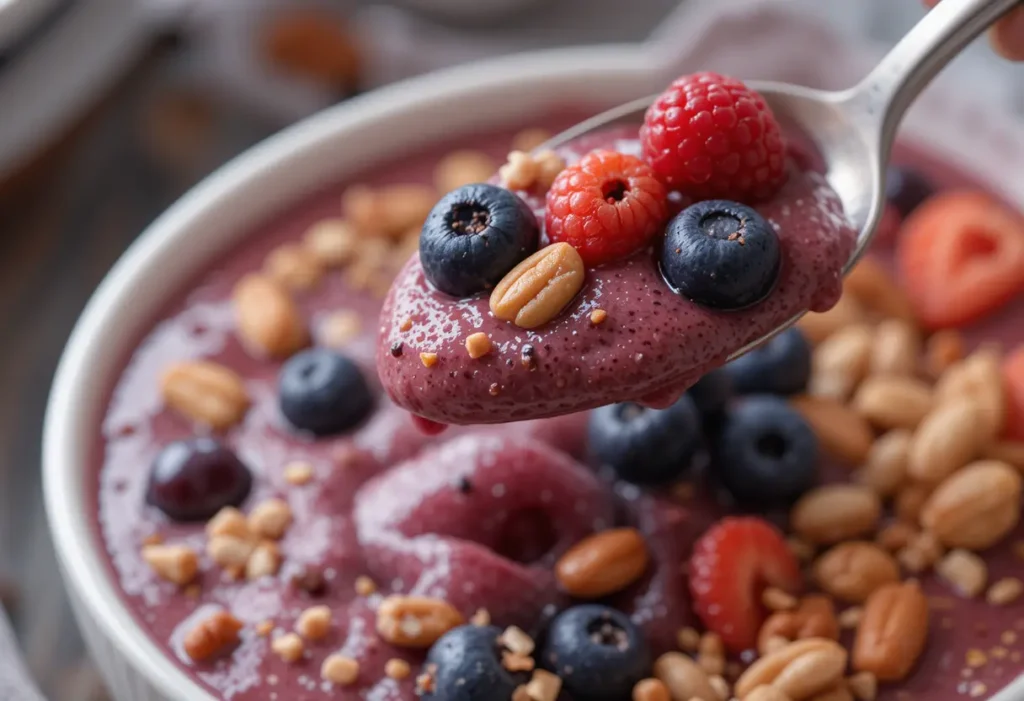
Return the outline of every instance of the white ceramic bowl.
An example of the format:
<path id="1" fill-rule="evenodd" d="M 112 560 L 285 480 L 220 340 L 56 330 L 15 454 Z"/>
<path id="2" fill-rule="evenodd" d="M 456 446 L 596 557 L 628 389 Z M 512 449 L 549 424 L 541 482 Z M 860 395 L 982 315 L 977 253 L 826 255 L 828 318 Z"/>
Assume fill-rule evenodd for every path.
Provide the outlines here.
<path id="1" fill-rule="evenodd" d="M 564 50 L 511 57 L 433 74 L 383 89 L 320 114 L 279 134 L 223 167 L 174 205 L 139 238 L 98 289 L 71 337 L 53 387 L 44 440 L 45 497 L 52 533 L 80 628 L 118 701 L 213 701 L 213 697 L 170 662 L 121 604 L 116 586 L 107 573 L 101 546 L 90 512 L 87 475 L 109 389 L 123 367 L 121 363 L 164 302 L 218 254 L 237 243 L 256 223 L 315 189 L 421 145 L 471 131 L 528 123 L 563 105 L 603 107 L 653 92 L 683 68 L 679 45 L 698 47 L 707 27 L 691 19 L 644 47 L 628 46 Z M 913 127 L 918 140 L 952 162 L 984 177 L 987 172 L 1008 173 L 1024 162 L 1024 130 L 1015 122 L 955 112 L 955 103 L 934 102 L 920 111 Z M 748 60 L 747 70 L 729 58 L 700 53 L 697 65 L 718 67 L 753 77 L 787 77 L 787 65 L 805 73 L 812 56 L 792 58 L 792 46 L 780 47 L 789 57 L 773 68 L 766 59 Z M 1024 182 L 1010 177 L 988 181 L 1012 201 L 1024 203 Z M 761 27 L 772 18 L 744 10 L 732 19 Z M 966 123 L 979 138 L 946 138 L 963 132 Z M 1000 699 L 1024 695 L 1024 684 Z M 801 45 L 820 51 L 805 33 Z M 835 56 L 837 46 L 823 38 Z"/>

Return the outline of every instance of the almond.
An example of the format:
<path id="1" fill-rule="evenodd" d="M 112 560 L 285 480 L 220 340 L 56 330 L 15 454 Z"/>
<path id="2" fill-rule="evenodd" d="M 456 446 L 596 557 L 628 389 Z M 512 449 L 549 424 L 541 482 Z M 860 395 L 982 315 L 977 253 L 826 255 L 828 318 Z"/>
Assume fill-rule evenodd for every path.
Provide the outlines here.
<path id="1" fill-rule="evenodd" d="M 790 524 L 794 531 L 806 540 L 818 544 L 831 544 L 872 533 L 876 529 L 881 513 L 881 503 L 878 496 L 870 489 L 861 485 L 849 484 L 834 484 L 815 488 L 799 499 L 790 512 Z"/>
<path id="2" fill-rule="evenodd" d="M 819 344 L 841 329 L 853 325 L 862 323 L 867 320 L 867 315 L 861 304 L 850 295 L 844 295 L 830 310 L 820 313 L 810 312 L 806 314 L 796 324 L 812 344 Z"/>
<path id="3" fill-rule="evenodd" d="M 887 498 L 896 493 L 907 481 L 907 466 L 912 436 L 911 432 L 904 430 L 894 430 L 883 435 L 874 442 L 861 469 L 856 475 L 857 481 L 875 491 L 880 497 Z"/>
<path id="4" fill-rule="evenodd" d="M 896 560 L 887 552 L 873 543 L 862 541 L 849 541 L 835 546 L 818 558 L 813 569 L 815 579 L 819 586 L 827 593 L 846 602 L 857 603 L 865 601 L 871 593 L 883 585 L 900 581 L 900 571 Z"/>
<path id="5" fill-rule="evenodd" d="M 880 681 L 899 681 L 907 676 L 922 653 L 927 637 L 929 622 L 929 608 L 927 599 L 917 582 L 905 582 L 884 585 L 875 591 L 866 602 L 856 634 L 853 651 L 853 668 L 859 672 L 872 672 Z"/>
<path id="6" fill-rule="evenodd" d="M 921 337 L 912 324 L 900 319 L 887 319 L 878 324 L 875 331 L 874 342 L 871 352 L 869 366 L 870 373 L 892 376 L 913 376 L 916 372 L 921 351 Z"/>
<path id="7" fill-rule="evenodd" d="M 872 424 L 884 431 L 897 428 L 914 429 L 932 409 L 932 395 L 930 387 L 922 381 L 912 377 L 890 376 L 873 376 L 864 381 L 857 391 L 852 403 L 854 409 Z"/>
<path id="8" fill-rule="evenodd" d="M 847 652 L 835 641 L 819 638 L 810 638 L 792 643 L 757 660 L 737 680 L 734 690 L 736 697 L 743 700 L 751 691 L 762 685 L 769 685 L 781 691 L 794 701 L 805 701 L 824 691 L 831 689 L 841 682 L 847 661 Z"/>
<path id="9" fill-rule="evenodd" d="M 307 328 L 298 308 L 285 289 L 269 278 L 258 274 L 250 274 L 240 280 L 234 290 L 235 317 L 237 332 L 242 342 L 253 354 L 275 358 L 284 358 L 296 352 L 308 343 L 309 337 Z"/>
<path id="10" fill-rule="evenodd" d="M 908 457 L 908 473 L 912 479 L 929 484 L 937 484 L 978 456 L 983 446 L 983 438 L 978 428 L 982 420 L 982 412 L 974 401 L 965 399 L 939 406 L 926 416 L 914 433 Z"/>
<path id="11" fill-rule="evenodd" d="M 835 640 L 839 638 L 839 624 L 832 600 L 822 595 L 814 594 L 803 597 L 795 610 L 776 612 L 769 616 L 759 630 L 757 648 L 764 655 L 771 649 L 771 641 L 780 639 L 790 641 L 812 638 L 822 638 Z"/>
<path id="12" fill-rule="evenodd" d="M 376 628 L 381 637 L 387 642 L 400 647 L 425 648 L 429 647 L 448 631 L 464 623 L 462 615 L 447 602 L 439 599 L 424 597 L 392 595 L 384 599 L 377 610 Z"/>
<path id="13" fill-rule="evenodd" d="M 873 436 L 870 426 L 862 416 L 850 408 L 833 399 L 805 395 L 791 398 L 791 405 L 801 413 L 818 438 L 824 451 L 833 457 L 848 464 L 859 465 L 864 462 L 872 446 Z"/>
<path id="14" fill-rule="evenodd" d="M 672 700 L 683 699 L 689 700 L 695 698 L 714 700 L 718 698 L 705 671 L 691 658 L 681 653 L 675 652 L 669 652 L 660 656 L 654 663 L 654 676 L 668 687 Z"/>
<path id="15" fill-rule="evenodd" d="M 941 405 L 950 402 L 959 402 L 968 397 L 977 404 L 983 415 L 974 430 L 981 434 L 982 444 L 992 440 L 1002 432 L 1005 422 L 1006 401 L 1001 364 L 1002 359 L 999 350 L 990 346 L 982 346 L 965 359 L 948 368 L 939 379 L 935 388 L 935 402 Z"/>
<path id="16" fill-rule="evenodd" d="M 578 293 L 583 285 L 585 274 L 583 262 L 575 248 L 563 242 L 550 245 L 538 251 L 513 268 L 496 286 L 490 298 L 490 309 L 497 319 L 514 322 L 520 328 L 536 328 L 556 318 Z"/>
<path id="17" fill-rule="evenodd" d="M 1019 472 L 1005 463 L 988 460 L 971 464 L 956 472 L 940 484 L 925 504 L 920 515 L 921 525 L 930 530 L 946 547 L 979 550 L 994 545 L 1012 530 L 1020 520 L 1021 508 L 1022 478 Z"/>
<path id="18" fill-rule="evenodd" d="M 640 578 L 648 567 L 649 555 L 642 535 L 634 528 L 620 528 L 597 533 L 581 541 L 565 553 L 556 563 L 555 570 L 556 577 L 562 589 L 573 597 L 585 599 L 597 599 L 622 590 Z"/>
<path id="19" fill-rule="evenodd" d="M 813 395 L 842 400 L 847 399 L 866 375 L 868 370 L 874 330 L 869 325 L 855 325 L 846 327 L 836 332 L 816 347 L 812 360 L 812 369 L 808 392 Z"/>
<path id="20" fill-rule="evenodd" d="M 165 371 L 161 380 L 161 391 L 166 404 L 195 422 L 206 425 L 217 431 L 223 431 L 240 422 L 248 409 L 250 401 L 242 378 L 230 368 L 211 361 L 188 361 L 174 364 Z"/>
<path id="21" fill-rule="evenodd" d="M 845 293 L 853 296 L 865 307 L 876 312 L 885 317 L 901 319 L 911 324 L 915 323 L 915 316 L 908 297 L 904 291 L 881 266 L 876 260 L 870 257 L 864 257 L 850 272 L 844 280 L 843 288 Z"/>

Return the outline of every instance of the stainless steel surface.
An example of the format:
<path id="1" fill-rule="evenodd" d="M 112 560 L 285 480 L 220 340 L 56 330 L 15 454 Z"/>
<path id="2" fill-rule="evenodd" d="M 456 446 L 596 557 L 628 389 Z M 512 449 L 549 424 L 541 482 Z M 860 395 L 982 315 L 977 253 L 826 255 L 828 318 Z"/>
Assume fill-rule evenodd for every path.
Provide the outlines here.
<path id="1" fill-rule="evenodd" d="M 847 218 L 858 233 L 856 246 L 843 272 L 848 273 L 870 245 L 884 208 L 885 170 L 897 129 L 907 109 L 935 76 L 973 40 L 1018 4 L 1019 0 L 944 0 L 913 27 L 859 84 L 844 91 L 822 91 L 779 82 L 751 81 L 747 84 L 764 96 L 781 122 L 812 140 L 825 165 L 827 181 L 841 199 Z M 592 131 L 620 122 L 638 122 L 655 96 L 621 105 L 564 131 L 539 148 L 555 148 Z M 801 312 L 773 331 L 732 353 L 727 360 L 738 358 L 796 322 L 806 312 Z"/>

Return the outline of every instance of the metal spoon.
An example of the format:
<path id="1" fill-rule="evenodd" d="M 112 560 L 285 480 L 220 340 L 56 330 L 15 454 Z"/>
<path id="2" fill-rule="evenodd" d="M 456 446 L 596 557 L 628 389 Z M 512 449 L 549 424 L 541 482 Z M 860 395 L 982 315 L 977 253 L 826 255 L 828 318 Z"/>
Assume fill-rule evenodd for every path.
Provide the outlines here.
<path id="1" fill-rule="evenodd" d="M 854 252 L 844 267 L 844 275 L 850 271 L 872 241 L 885 204 L 885 171 L 898 125 L 908 107 L 939 72 L 971 42 L 1021 0 L 943 0 L 906 35 L 859 84 L 844 91 L 830 92 L 777 82 L 749 81 L 748 85 L 762 94 L 781 123 L 813 141 L 825 165 L 827 181 L 840 198 L 849 222 L 859 232 Z M 591 132 L 619 123 L 639 123 L 655 96 L 620 105 L 556 135 L 539 149 L 553 149 Z M 746 353 L 797 321 L 806 312 L 801 312 L 777 328 L 729 355 L 728 361 Z"/>

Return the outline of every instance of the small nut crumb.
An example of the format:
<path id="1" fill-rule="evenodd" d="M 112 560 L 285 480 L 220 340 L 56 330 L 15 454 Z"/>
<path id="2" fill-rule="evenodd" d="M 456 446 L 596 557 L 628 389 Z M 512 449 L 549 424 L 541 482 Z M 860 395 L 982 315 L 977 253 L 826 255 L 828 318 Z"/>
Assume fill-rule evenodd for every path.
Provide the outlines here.
<path id="1" fill-rule="evenodd" d="M 321 668 L 321 677 L 327 681 L 340 686 L 347 686 L 353 684 L 358 679 L 359 673 L 359 664 L 355 659 L 337 654 L 330 654 L 323 662 Z"/>
<path id="2" fill-rule="evenodd" d="M 521 629 L 516 626 L 510 626 L 506 628 L 498 639 L 498 644 L 506 648 L 511 652 L 515 654 L 527 656 L 531 655 L 535 648 L 535 643 L 533 639 Z"/>
<path id="3" fill-rule="evenodd" d="M 528 698 L 532 701 L 556 701 L 559 697 L 562 685 L 562 680 L 558 676 L 547 671 L 538 669 L 534 671 L 531 680 L 525 687 Z"/>
<path id="4" fill-rule="evenodd" d="M 488 393 L 492 396 L 496 396 L 500 395 L 501 390 L 501 386 L 497 383 L 492 383 L 488 389 Z"/>
<path id="5" fill-rule="evenodd" d="M 359 241 L 355 228 L 344 219 L 335 218 L 322 220 L 313 224 L 305 233 L 303 243 L 307 251 L 323 266 L 329 268 L 336 268 L 344 265 L 351 261 L 355 254 Z"/>
<path id="6" fill-rule="evenodd" d="M 198 555 L 192 548 L 182 545 L 163 545 L 155 544 L 145 546 L 142 550 L 142 557 L 159 577 L 180 586 L 184 586 L 192 582 L 198 573 L 199 567 Z"/>
<path id="7" fill-rule="evenodd" d="M 243 571 L 256 545 L 252 540 L 245 540 L 232 536 L 223 535 L 213 537 L 208 540 L 206 549 L 207 553 L 212 560 L 223 568 L 228 569 L 236 568 Z"/>
<path id="8" fill-rule="evenodd" d="M 330 631 L 332 620 L 331 609 L 325 605 L 319 605 L 308 608 L 301 613 L 295 625 L 295 631 L 306 640 L 316 641 L 325 638 Z"/>
<path id="9" fill-rule="evenodd" d="M 696 652 L 700 646 L 701 638 L 700 634 L 695 628 L 689 627 L 684 627 L 677 632 L 677 644 L 680 649 L 686 652 Z"/>
<path id="10" fill-rule="evenodd" d="M 272 541 L 263 541 L 254 548 L 247 561 L 245 571 L 246 579 L 252 581 L 259 579 L 265 576 L 272 576 L 278 573 L 282 558 L 276 543 Z"/>
<path id="11" fill-rule="evenodd" d="M 877 695 L 878 687 L 878 683 L 874 674 L 870 672 L 860 672 L 851 676 L 846 680 L 847 686 L 856 699 L 860 701 L 874 701 Z"/>
<path id="12" fill-rule="evenodd" d="M 361 575 L 356 578 L 354 586 L 356 593 L 360 596 L 370 596 L 378 590 L 376 584 L 369 576 Z"/>
<path id="13" fill-rule="evenodd" d="M 1001 634 L 1000 638 L 1000 642 L 1005 645 L 1013 645 L 1017 642 L 1018 638 L 1017 632 L 1010 630 L 1006 630 Z"/>
<path id="14" fill-rule="evenodd" d="M 860 607 L 851 607 L 841 612 L 837 618 L 841 628 L 846 629 L 856 629 L 860 622 L 864 610 Z"/>
<path id="15" fill-rule="evenodd" d="M 698 649 L 701 655 L 725 658 L 725 647 L 722 638 L 716 633 L 708 632 L 701 637 Z"/>
<path id="16" fill-rule="evenodd" d="M 413 321 L 410 317 L 406 317 L 402 322 L 399 327 L 399 331 L 405 332 L 409 331 L 413 325 Z"/>
<path id="17" fill-rule="evenodd" d="M 519 151 L 513 151 L 508 154 L 507 163 L 499 168 L 500 183 L 511 190 L 529 190 L 537 180 L 539 173 L 539 167 L 533 156 L 527 152 Z"/>
<path id="18" fill-rule="evenodd" d="M 537 170 L 536 180 L 535 184 L 545 191 L 551 188 L 552 185 L 558 176 L 566 167 L 566 160 L 553 151 L 549 150 L 545 150 L 537 154 L 534 160 L 536 164 Z"/>
<path id="19" fill-rule="evenodd" d="M 798 600 L 793 596 L 782 590 L 775 587 L 767 587 L 762 594 L 762 602 L 765 607 L 773 611 L 785 611 L 795 609 L 798 605 Z"/>
<path id="20" fill-rule="evenodd" d="M 256 634 L 261 637 L 268 637 L 275 627 L 274 622 L 270 620 L 264 620 L 255 627 Z"/>
<path id="21" fill-rule="evenodd" d="M 465 346 L 471 359 L 478 359 L 487 355 L 492 350 L 492 345 L 489 336 L 483 332 L 476 332 L 467 337 L 465 342 Z"/>
<path id="22" fill-rule="evenodd" d="M 403 680 L 408 678 L 411 674 L 411 666 L 407 661 L 397 658 L 391 658 L 386 662 L 384 671 L 387 677 L 397 680 Z"/>
<path id="23" fill-rule="evenodd" d="M 969 695 L 973 698 L 979 698 L 983 696 L 987 693 L 987 686 L 983 682 L 977 681 L 973 681 L 969 686 Z"/>
<path id="24" fill-rule="evenodd" d="M 207 523 L 205 531 L 208 537 L 223 536 L 230 536 L 241 539 L 248 539 L 252 536 L 246 518 L 237 508 L 229 506 L 223 508 Z"/>
<path id="25" fill-rule="evenodd" d="M 243 623 L 229 613 L 223 611 L 219 611 L 200 621 L 186 634 L 183 644 L 184 651 L 192 659 L 196 661 L 206 661 L 222 654 L 237 644 L 239 640 L 239 632 L 243 627 Z"/>
<path id="26" fill-rule="evenodd" d="M 497 165 L 489 155 L 483 152 L 474 150 L 459 150 L 450 153 L 440 160 L 434 170 L 434 183 L 439 192 L 447 193 L 464 186 L 476 183 L 486 182 L 495 172 Z"/>
<path id="27" fill-rule="evenodd" d="M 668 687 L 661 680 L 653 678 L 650 678 L 639 681 L 634 687 L 632 693 L 632 701 L 672 701 Z"/>
<path id="28" fill-rule="evenodd" d="M 293 243 L 286 243 L 272 250 L 265 259 L 263 268 L 266 275 L 288 289 L 296 291 L 306 291 L 312 289 L 321 281 L 324 271 L 319 259 L 308 249 Z"/>
<path id="29" fill-rule="evenodd" d="M 302 486 L 311 482 L 314 476 L 314 470 L 312 465 L 308 462 L 296 461 L 288 464 L 284 470 L 284 477 L 287 482 L 294 486 Z"/>
<path id="30" fill-rule="evenodd" d="M 590 317 L 590 322 L 594 325 L 599 325 L 605 321 L 607 317 L 607 312 L 602 309 L 596 309 L 591 312 Z"/>
<path id="31" fill-rule="evenodd" d="M 273 640 L 271 644 L 271 650 L 281 659 L 285 662 L 292 663 L 296 662 L 301 659 L 304 653 L 304 645 L 302 640 L 296 633 L 286 633 Z"/>
<path id="32" fill-rule="evenodd" d="M 254 507 L 248 518 L 249 528 L 256 536 L 277 540 L 282 537 L 292 521 L 292 512 L 288 503 L 280 499 L 272 498 L 264 501 Z"/>
<path id="33" fill-rule="evenodd" d="M 435 367 L 437 364 L 439 359 L 437 353 L 431 352 L 421 352 L 419 355 L 421 362 L 424 367 L 431 368 Z"/>
<path id="34" fill-rule="evenodd" d="M 988 651 L 990 655 L 993 659 L 1002 660 L 1007 658 L 1009 654 L 1009 650 L 1007 648 L 999 646 L 995 646 Z"/>
<path id="35" fill-rule="evenodd" d="M 416 680 L 416 693 L 421 696 L 429 693 L 433 693 L 435 689 L 435 680 L 437 668 L 435 664 L 427 664 L 423 673 L 417 676 Z"/>
<path id="36" fill-rule="evenodd" d="M 725 668 L 725 660 L 724 656 L 713 655 L 699 653 L 696 660 L 698 664 L 705 672 L 708 676 L 720 675 L 724 674 Z"/>
<path id="37" fill-rule="evenodd" d="M 345 310 L 331 313 L 321 322 L 318 328 L 318 335 L 322 344 L 330 348 L 339 349 L 344 347 L 360 335 L 363 322 L 357 313 Z"/>
<path id="38" fill-rule="evenodd" d="M 502 653 L 502 666 L 507 670 L 511 672 L 519 672 L 532 671 L 535 666 L 535 662 L 532 657 L 507 651 Z"/>
<path id="39" fill-rule="evenodd" d="M 489 626 L 491 622 L 491 618 L 487 609 L 481 608 L 474 613 L 470 620 L 471 624 L 478 627 L 484 627 Z"/>
<path id="40" fill-rule="evenodd" d="M 1019 579 L 1015 577 L 1007 577 L 999 580 L 990 586 L 986 598 L 989 604 L 1000 606 L 1007 605 L 1016 601 L 1024 591 L 1024 583 Z"/>
<path id="41" fill-rule="evenodd" d="M 958 592 L 967 597 L 973 598 L 981 594 L 985 589 L 988 575 L 986 562 L 977 555 L 969 551 L 961 549 L 956 549 L 949 552 L 936 566 L 936 571 L 939 576 L 953 586 Z"/>
<path id="42" fill-rule="evenodd" d="M 464 620 L 459 611 L 444 600 L 428 597 L 392 595 L 383 600 L 377 610 L 376 629 L 381 638 L 395 646 L 417 648 L 428 648 L 449 630 L 463 624 Z"/>
<path id="43" fill-rule="evenodd" d="M 969 668 L 978 668 L 983 666 L 988 663 L 988 658 L 985 652 L 976 648 L 971 648 L 966 651 L 965 656 L 965 662 Z"/>

